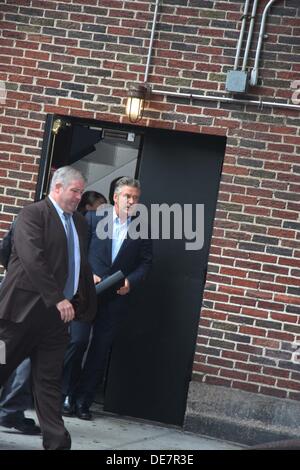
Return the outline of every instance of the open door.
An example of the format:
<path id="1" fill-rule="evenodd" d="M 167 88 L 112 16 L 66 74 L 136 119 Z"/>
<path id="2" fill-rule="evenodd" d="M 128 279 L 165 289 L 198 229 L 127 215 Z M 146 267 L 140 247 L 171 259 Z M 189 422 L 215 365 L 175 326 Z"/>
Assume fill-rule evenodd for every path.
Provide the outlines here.
<path id="1" fill-rule="evenodd" d="M 130 316 L 124 324 L 113 347 L 107 381 L 104 410 L 125 415 L 178 425 L 183 424 L 188 388 L 191 374 L 209 250 L 219 184 L 226 142 L 225 138 L 188 133 L 167 131 L 159 129 L 144 129 L 144 139 L 140 164 L 139 177 L 142 187 L 142 201 L 149 209 L 151 204 L 204 204 L 204 245 L 199 251 L 187 251 L 185 246 L 186 240 L 154 240 L 154 265 L 148 282 L 133 295 Z"/>
<path id="2" fill-rule="evenodd" d="M 151 204 L 175 204 L 204 205 L 204 220 L 198 229 L 204 231 L 204 244 L 200 250 L 186 251 L 186 239 L 154 240 L 154 265 L 149 279 L 145 285 L 132 295 L 132 307 L 129 316 L 124 323 L 114 344 L 108 369 L 104 405 L 104 410 L 125 415 L 178 425 L 183 423 L 189 383 L 191 376 L 210 243 L 226 139 L 221 137 L 138 127 L 71 117 L 47 115 L 36 197 L 36 201 L 46 195 L 52 169 L 69 164 L 84 172 L 88 180 L 88 189 L 99 191 L 107 196 L 111 180 L 121 175 L 136 176 L 142 181 L 142 202 L 150 209 Z"/>

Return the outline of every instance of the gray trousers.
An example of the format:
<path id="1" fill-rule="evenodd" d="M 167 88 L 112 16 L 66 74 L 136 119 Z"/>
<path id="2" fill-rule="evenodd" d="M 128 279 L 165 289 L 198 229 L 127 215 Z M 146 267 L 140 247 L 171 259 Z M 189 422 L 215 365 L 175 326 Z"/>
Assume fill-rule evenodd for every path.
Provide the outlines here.
<path id="1" fill-rule="evenodd" d="M 24 411 L 33 406 L 30 382 L 31 365 L 29 357 L 21 363 L 4 384 L 0 396 L 0 418 L 11 418 L 16 421 L 24 419 Z"/>

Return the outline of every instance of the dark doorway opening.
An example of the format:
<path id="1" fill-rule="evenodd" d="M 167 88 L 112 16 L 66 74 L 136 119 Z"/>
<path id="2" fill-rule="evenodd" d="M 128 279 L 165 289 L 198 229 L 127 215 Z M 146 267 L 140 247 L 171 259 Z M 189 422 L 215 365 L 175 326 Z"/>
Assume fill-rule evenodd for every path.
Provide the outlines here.
<path id="1" fill-rule="evenodd" d="M 132 157 L 131 167 L 120 166 L 120 174 L 125 175 L 127 169 L 132 168 L 131 176 L 139 177 L 142 187 L 142 202 L 150 209 L 153 204 L 177 204 L 181 207 L 204 205 L 204 217 L 199 226 L 194 224 L 193 229 L 203 232 L 203 246 L 197 250 L 186 250 L 186 239 L 154 240 L 154 265 L 149 279 L 141 289 L 133 293 L 131 313 L 118 335 L 113 347 L 108 371 L 104 407 L 105 411 L 177 425 L 183 425 L 188 389 L 191 377 L 209 250 L 226 141 L 224 137 L 137 127 L 68 117 L 48 116 L 38 183 L 37 199 L 45 195 L 51 168 L 71 164 L 88 173 L 90 164 L 95 165 L 111 163 L 113 152 L 108 156 L 103 145 L 103 136 L 111 139 L 110 145 L 118 146 L 121 138 L 125 147 L 135 152 L 135 161 Z M 56 137 L 52 131 L 54 121 L 59 118 L 68 122 Z M 106 194 L 102 187 L 92 188 Z M 98 153 L 92 149 L 98 146 Z M 108 176 L 113 177 L 113 171 Z"/>
<path id="2" fill-rule="evenodd" d="M 59 167 L 66 165 L 72 165 L 86 176 L 87 182 L 86 190 L 95 190 L 103 194 L 108 198 L 111 181 L 125 174 L 129 176 L 135 176 L 137 172 L 137 166 L 142 137 L 141 133 L 135 132 L 129 128 L 122 130 L 110 124 L 69 117 L 48 115 L 47 116 L 38 183 L 36 194 L 37 200 L 45 196 L 48 190 L 52 172 Z"/>

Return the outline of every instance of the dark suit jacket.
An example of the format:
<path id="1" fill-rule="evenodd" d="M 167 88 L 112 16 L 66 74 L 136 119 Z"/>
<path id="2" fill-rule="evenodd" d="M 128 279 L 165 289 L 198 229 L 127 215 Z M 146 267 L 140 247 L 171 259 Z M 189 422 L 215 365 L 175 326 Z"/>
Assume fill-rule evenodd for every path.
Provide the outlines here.
<path id="1" fill-rule="evenodd" d="M 112 246 L 112 239 L 108 238 L 104 240 L 99 239 L 96 232 L 98 222 L 102 220 L 103 216 L 97 216 L 95 211 L 89 211 L 86 215 L 89 227 L 89 246 L 88 257 L 93 273 L 103 278 L 114 273 L 120 269 L 129 281 L 131 290 L 145 279 L 151 267 L 152 261 L 152 243 L 151 239 L 132 239 L 128 236 L 124 240 L 116 257 L 113 263 L 111 262 Z M 112 218 L 112 209 L 110 215 Z"/>
<path id="2" fill-rule="evenodd" d="M 13 245 L 7 273 L 1 285 L 0 294 L 0 319 L 6 319 L 15 322 L 23 321 L 28 315 L 33 307 L 41 300 L 46 307 L 52 307 L 64 298 L 63 290 L 66 282 L 68 271 L 68 262 L 67 241 L 64 228 L 57 212 L 49 198 L 29 205 L 22 209 L 18 215 L 14 229 Z M 89 321 L 94 318 L 96 310 L 96 295 L 90 267 L 87 260 L 87 244 L 88 228 L 83 216 L 78 213 L 74 213 L 73 218 L 79 239 L 81 261 L 78 292 L 72 301 L 75 308 L 76 319 Z"/>

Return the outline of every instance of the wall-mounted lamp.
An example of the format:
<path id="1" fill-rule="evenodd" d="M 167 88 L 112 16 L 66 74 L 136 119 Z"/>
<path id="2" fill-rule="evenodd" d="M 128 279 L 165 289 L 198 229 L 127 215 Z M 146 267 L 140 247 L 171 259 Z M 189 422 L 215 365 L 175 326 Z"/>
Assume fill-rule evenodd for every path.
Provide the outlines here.
<path id="1" fill-rule="evenodd" d="M 130 122 L 135 123 L 142 119 L 145 103 L 146 98 L 148 98 L 150 93 L 150 85 L 147 83 L 148 81 L 149 70 L 151 58 L 156 25 L 157 19 L 158 11 L 160 0 L 155 0 L 155 7 L 150 40 L 148 52 L 147 61 L 145 69 L 144 82 L 141 84 L 135 83 L 131 85 L 128 90 L 128 95 L 125 113 L 129 117 Z"/>
<path id="2" fill-rule="evenodd" d="M 145 101 L 148 91 L 148 87 L 144 84 L 133 84 L 129 86 L 127 102 L 126 107 L 126 114 L 129 118 L 130 122 L 135 123 L 142 119 L 144 109 Z"/>

